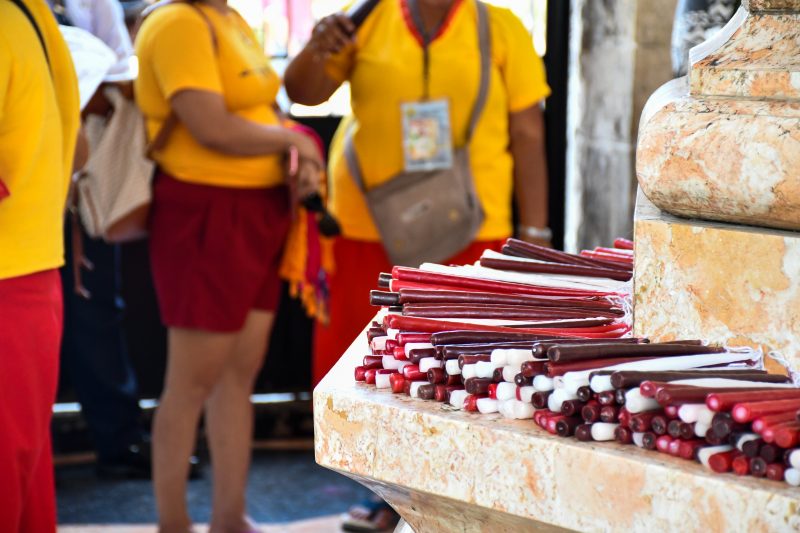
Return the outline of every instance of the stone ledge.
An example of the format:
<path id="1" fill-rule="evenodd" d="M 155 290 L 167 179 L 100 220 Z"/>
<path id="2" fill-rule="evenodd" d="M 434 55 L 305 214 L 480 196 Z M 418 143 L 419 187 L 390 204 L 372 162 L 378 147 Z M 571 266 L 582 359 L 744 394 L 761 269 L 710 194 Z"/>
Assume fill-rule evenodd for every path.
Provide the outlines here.
<path id="1" fill-rule="evenodd" d="M 419 513 L 405 517 L 418 533 L 461 531 L 527 531 L 551 527 L 588 531 L 624 530 L 633 532 L 672 531 L 795 531 L 800 528 L 797 490 L 781 483 L 709 473 L 695 463 L 616 444 L 582 443 L 549 435 L 529 421 L 507 421 L 496 415 L 477 415 L 452 410 L 438 403 L 415 400 L 353 383 L 352 371 L 366 352 L 366 341 L 360 336 L 314 392 L 315 442 L 317 463 L 349 475 L 387 495 L 412 494 L 417 502 L 430 498 L 462 504 L 445 506 L 436 516 Z M 524 529 L 487 529 L 497 512 L 503 523 L 527 524 Z M 483 517 L 480 523 L 463 519 L 464 508 L 474 517 Z M 402 512 L 414 502 L 393 502 Z"/>

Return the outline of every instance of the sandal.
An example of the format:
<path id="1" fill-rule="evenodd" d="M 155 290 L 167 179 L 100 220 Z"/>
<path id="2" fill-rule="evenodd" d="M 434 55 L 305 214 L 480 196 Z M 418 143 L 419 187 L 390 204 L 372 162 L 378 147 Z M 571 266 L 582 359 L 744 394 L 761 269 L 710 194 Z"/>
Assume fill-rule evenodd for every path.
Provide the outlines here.
<path id="1" fill-rule="evenodd" d="M 342 516 L 342 522 L 341 527 L 343 531 L 355 533 L 375 533 L 379 532 L 392 531 L 400 520 L 400 516 L 396 512 L 389 504 L 376 496 L 372 497 L 350 508 L 348 512 Z"/>

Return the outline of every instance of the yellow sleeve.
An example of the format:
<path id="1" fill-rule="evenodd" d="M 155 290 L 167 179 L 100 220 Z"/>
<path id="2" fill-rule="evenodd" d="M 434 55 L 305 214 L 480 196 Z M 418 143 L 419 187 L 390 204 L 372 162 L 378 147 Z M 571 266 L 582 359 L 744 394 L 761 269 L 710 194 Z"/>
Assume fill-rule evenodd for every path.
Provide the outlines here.
<path id="1" fill-rule="evenodd" d="M 518 112 L 526 109 L 548 97 L 551 92 L 546 80 L 546 75 L 542 61 L 535 51 L 532 38 L 516 15 L 506 9 L 495 8 L 493 20 L 494 24 L 492 31 L 495 36 L 494 41 L 500 45 L 500 68 L 507 93 L 509 112 Z"/>
<path id="2" fill-rule="evenodd" d="M 167 6 L 172 12 L 162 14 L 169 17 L 153 36 L 150 42 L 152 67 L 155 78 L 163 95 L 168 99 L 181 90 L 193 89 L 219 93 L 223 92 L 217 57 L 210 28 L 204 19 L 191 6 Z"/>

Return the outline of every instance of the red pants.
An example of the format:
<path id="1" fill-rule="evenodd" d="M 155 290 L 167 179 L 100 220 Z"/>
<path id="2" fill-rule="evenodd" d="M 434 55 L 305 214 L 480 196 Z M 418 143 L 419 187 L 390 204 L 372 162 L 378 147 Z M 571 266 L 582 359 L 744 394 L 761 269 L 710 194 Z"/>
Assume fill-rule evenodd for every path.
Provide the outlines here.
<path id="1" fill-rule="evenodd" d="M 56 514 L 50 436 L 50 425 L 57 386 L 59 347 L 62 331 L 62 297 L 60 277 L 57 269 L 0 281 L 0 533 L 50 533 L 56 531 Z"/>
<path id="2" fill-rule="evenodd" d="M 351 240 L 346 238 L 338 238 L 335 243 L 334 250 L 336 270 L 330 281 L 330 323 L 326 325 L 317 324 L 315 329 L 313 363 L 313 385 L 316 386 L 338 360 L 379 309 L 369 304 L 369 291 L 377 288 L 377 280 L 380 272 L 391 272 L 392 266 L 380 243 Z M 443 264 L 468 264 L 477 261 L 484 250 L 488 248 L 499 251 L 504 243 L 506 239 L 495 241 L 477 241 Z"/>

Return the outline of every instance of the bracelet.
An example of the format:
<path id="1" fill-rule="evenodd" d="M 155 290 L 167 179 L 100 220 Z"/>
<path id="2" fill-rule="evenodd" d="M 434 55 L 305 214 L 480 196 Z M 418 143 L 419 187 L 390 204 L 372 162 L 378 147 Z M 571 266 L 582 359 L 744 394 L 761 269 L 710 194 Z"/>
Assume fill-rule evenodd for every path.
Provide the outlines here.
<path id="1" fill-rule="evenodd" d="M 529 238 L 540 239 L 548 241 L 552 239 L 552 230 L 548 227 L 540 228 L 532 226 L 524 225 L 520 224 L 517 228 L 518 234 Z"/>

